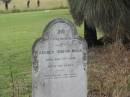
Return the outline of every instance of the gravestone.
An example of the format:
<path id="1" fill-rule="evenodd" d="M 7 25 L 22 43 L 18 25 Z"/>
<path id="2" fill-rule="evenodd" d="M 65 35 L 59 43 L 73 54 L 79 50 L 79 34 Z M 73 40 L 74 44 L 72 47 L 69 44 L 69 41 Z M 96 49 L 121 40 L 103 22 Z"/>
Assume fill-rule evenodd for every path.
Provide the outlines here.
<path id="1" fill-rule="evenodd" d="M 33 46 L 33 50 L 32 55 L 33 55 L 32 60 L 33 61 L 32 76 L 33 81 L 32 84 L 32 97 L 87 97 L 87 88 L 86 71 L 87 57 L 86 44 L 82 38 L 78 37 L 77 32 L 75 27 L 70 21 L 62 19 L 55 19 L 49 23 L 43 32 L 43 33 L 42 37 L 37 40 L 36 41 Z"/>

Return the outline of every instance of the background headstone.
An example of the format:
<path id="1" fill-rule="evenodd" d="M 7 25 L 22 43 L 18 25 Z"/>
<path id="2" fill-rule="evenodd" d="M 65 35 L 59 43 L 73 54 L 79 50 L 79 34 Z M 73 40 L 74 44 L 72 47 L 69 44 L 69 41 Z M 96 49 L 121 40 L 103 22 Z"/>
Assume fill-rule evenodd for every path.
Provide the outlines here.
<path id="1" fill-rule="evenodd" d="M 87 97 L 87 85 L 85 65 L 87 64 L 87 57 L 86 44 L 82 39 L 78 37 L 76 29 L 72 23 L 70 21 L 62 19 L 55 19 L 49 23 L 45 29 L 41 38 L 40 38 L 34 43 L 33 48 L 33 63 L 32 74 L 33 79 L 32 86 L 33 90 L 32 97 Z"/>

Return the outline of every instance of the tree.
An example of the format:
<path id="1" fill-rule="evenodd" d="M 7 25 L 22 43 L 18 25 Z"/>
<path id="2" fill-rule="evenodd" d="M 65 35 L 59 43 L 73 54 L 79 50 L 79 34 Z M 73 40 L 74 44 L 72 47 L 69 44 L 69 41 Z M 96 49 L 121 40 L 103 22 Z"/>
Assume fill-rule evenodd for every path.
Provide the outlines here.
<path id="1" fill-rule="evenodd" d="M 8 4 L 12 1 L 10 0 L 1 0 L 5 5 L 5 9 L 8 10 Z"/>
<path id="2" fill-rule="evenodd" d="M 40 7 L 40 0 L 37 0 L 37 7 Z"/>
<path id="3" fill-rule="evenodd" d="M 27 3 L 27 8 L 31 7 L 30 6 L 30 0 L 28 0 Z"/>
<path id="4" fill-rule="evenodd" d="M 88 34 L 87 38 L 90 38 L 89 35 L 91 36 L 92 34 L 93 38 L 91 38 L 96 40 L 96 36 L 97 35 L 93 34 L 97 32 L 93 29 L 96 29 L 97 28 L 104 32 L 105 36 L 103 37 L 107 37 L 106 36 L 110 38 L 114 41 L 118 41 L 124 42 L 122 43 L 130 41 L 130 22 L 128 22 L 130 19 L 130 0 L 68 0 L 70 8 L 70 11 L 74 19 L 76 24 L 79 25 L 81 25 L 84 21 L 85 23 L 85 30 L 86 28 L 88 32 L 84 32 Z M 97 42 L 98 44 L 98 39 Z"/>

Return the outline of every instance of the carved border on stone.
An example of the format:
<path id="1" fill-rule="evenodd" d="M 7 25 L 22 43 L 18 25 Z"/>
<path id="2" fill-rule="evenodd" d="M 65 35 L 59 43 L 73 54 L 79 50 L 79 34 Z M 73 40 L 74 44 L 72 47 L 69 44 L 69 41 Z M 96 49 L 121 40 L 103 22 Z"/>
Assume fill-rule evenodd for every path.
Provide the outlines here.
<path id="1" fill-rule="evenodd" d="M 79 36 L 78 36 L 77 40 L 78 39 L 82 42 L 83 46 L 83 56 L 84 66 L 84 70 L 87 70 L 87 64 L 88 60 L 87 62 L 88 55 L 87 57 L 88 50 L 88 46 L 87 43 L 85 39 Z"/>
<path id="2" fill-rule="evenodd" d="M 38 72 L 39 68 L 38 63 L 38 57 L 37 59 L 38 56 L 34 50 L 36 46 L 36 44 L 43 38 L 38 38 L 34 43 L 32 47 L 32 63 L 33 67 L 32 65 L 32 70 L 34 70 L 34 72 Z"/>

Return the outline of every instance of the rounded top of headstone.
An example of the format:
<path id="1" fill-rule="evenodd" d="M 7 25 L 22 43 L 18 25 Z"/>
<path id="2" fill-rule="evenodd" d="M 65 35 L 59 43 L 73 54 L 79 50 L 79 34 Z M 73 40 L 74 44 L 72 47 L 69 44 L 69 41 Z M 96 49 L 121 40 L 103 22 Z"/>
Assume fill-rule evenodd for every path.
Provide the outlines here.
<path id="1" fill-rule="evenodd" d="M 42 38 L 43 37 L 45 39 L 53 40 L 61 38 L 64 39 L 70 39 L 75 38 L 79 35 L 77 35 L 77 31 L 74 25 L 71 21 L 70 21 L 66 19 L 58 18 L 53 20 L 45 27 L 45 28 L 43 32 Z"/>

